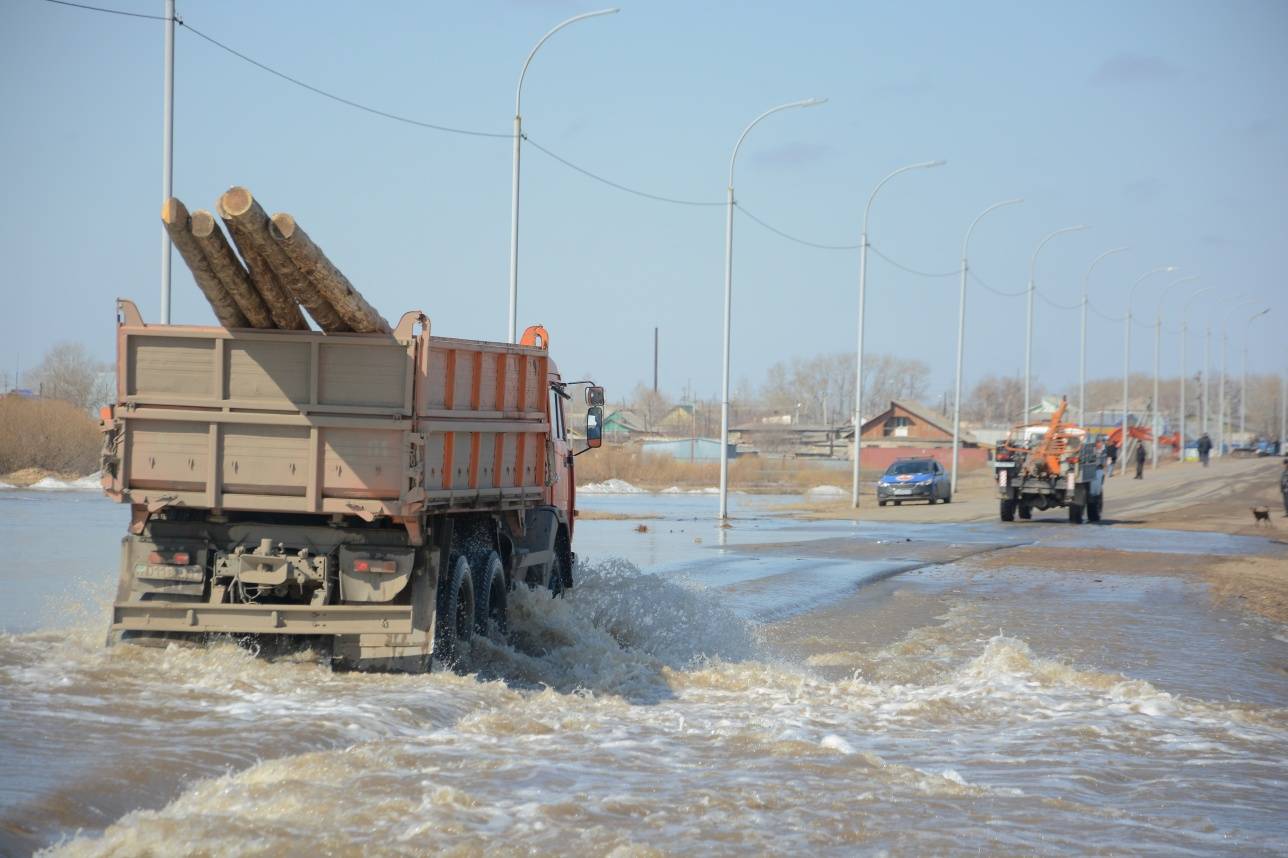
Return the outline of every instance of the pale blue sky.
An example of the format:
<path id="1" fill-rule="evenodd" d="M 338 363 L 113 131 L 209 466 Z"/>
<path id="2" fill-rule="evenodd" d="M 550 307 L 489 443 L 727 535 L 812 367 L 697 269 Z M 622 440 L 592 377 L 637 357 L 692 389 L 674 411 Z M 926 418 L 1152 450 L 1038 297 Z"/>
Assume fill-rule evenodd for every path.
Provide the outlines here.
<path id="1" fill-rule="evenodd" d="M 973 238 L 972 266 L 992 287 L 1021 290 L 1034 246 L 1047 231 L 1082 222 L 1093 229 L 1053 240 L 1039 258 L 1039 289 L 1072 304 L 1089 261 L 1108 247 L 1133 247 L 1096 268 L 1091 300 L 1119 314 L 1127 285 L 1147 269 L 1172 263 L 1224 291 L 1198 300 L 1190 326 L 1219 320 L 1241 290 L 1277 308 L 1253 330 L 1251 369 L 1284 367 L 1284 237 L 1288 232 L 1288 6 L 1280 2 L 902 3 L 637 3 L 558 33 L 535 59 L 524 90 L 525 129 L 534 140 L 611 179 L 663 195 L 720 201 L 733 142 L 749 119 L 778 102 L 825 95 L 828 105 L 780 114 L 759 125 L 742 150 L 736 184 L 740 203 L 781 228 L 822 243 L 855 244 L 865 197 L 879 177 L 908 162 L 944 158 L 948 166 L 898 177 L 873 208 L 872 243 L 905 264 L 938 272 L 956 268 L 966 224 L 989 203 L 1020 195 L 1027 203 L 989 215 Z M 177 35 L 175 193 L 192 208 L 209 208 L 228 185 L 247 184 L 270 210 L 289 210 L 386 317 L 421 307 L 442 335 L 503 339 L 506 315 L 510 176 L 510 141 L 443 134 L 357 112 L 274 78 L 180 29 Z M 111 357 L 114 297 L 133 297 L 150 319 L 158 315 L 162 24 L 24 0 L 0 0 L 0 151 L 7 194 L 0 220 L 0 288 L 18 300 L 0 321 L 0 359 L 10 374 L 19 352 L 27 365 L 56 340 L 79 338 L 101 357 Z M 676 394 L 690 380 L 703 396 L 719 391 L 724 212 L 639 199 L 582 177 L 528 146 L 524 159 L 519 319 L 549 326 L 556 358 L 568 374 L 592 373 L 619 394 L 651 375 L 652 326 L 662 329 L 662 386 Z M 561 18 L 599 6 L 580 2 L 368 3 L 180 1 L 187 23 L 263 62 L 340 95 L 425 121 L 507 134 L 518 70 L 532 43 Z M 735 229 L 734 377 L 756 381 L 775 360 L 855 348 L 858 255 L 792 245 L 740 216 Z M 917 278 L 871 258 L 867 348 L 923 358 L 934 368 L 934 397 L 952 381 L 958 280 Z M 966 377 L 1018 372 L 1023 360 L 1023 299 L 997 297 L 971 284 Z M 1037 303 L 1035 375 L 1049 387 L 1072 392 L 1077 376 L 1077 313 Z M 1120 372 L 1123 325 L 1092 317 L 1090 375 Z M 176 254 L 174 320 L 205 323 L 213 319 Z M 1163 276 L 1138 289 L 1138 311 L 1152 319 Z M 100 0 L 113 8 L 160 15 L 162 0 Z M 1151 332 L 1136 331 L 1133 366 L 1150 366 Z M 1165 372 L 1177 371 L 1175 335 L 1165 341 Z M 1231 314 L 1239 333 L 1252 305 Z M 1196 336 L 1189 366 L 1202 359 Z"/>

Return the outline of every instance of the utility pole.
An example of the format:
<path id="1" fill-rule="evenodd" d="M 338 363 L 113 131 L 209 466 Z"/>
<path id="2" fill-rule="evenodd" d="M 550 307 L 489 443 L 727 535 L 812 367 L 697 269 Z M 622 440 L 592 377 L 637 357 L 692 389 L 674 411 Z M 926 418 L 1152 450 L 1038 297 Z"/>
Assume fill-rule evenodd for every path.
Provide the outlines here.
<path id="1" fill-rule="evenodd" d="M 659 339 L 659 329 L 655 325 L 654 332 L 653 378 L 653 391 L 656 395 L 658 391 L 658 361 Z"/>
<path id="2" fill-rule="evenodd" d="M 174 46 L 175 0 L 165 0 L 164 43 L 163 152 L 163 201 L 173 197 L 173 124 L 174 90 Z M 162 324 L 169 324 L 171 320 L 171 241 L 163 226 L 161 232 L 162 249 L 161 258 L 161 291 L 160 320 Z"/>

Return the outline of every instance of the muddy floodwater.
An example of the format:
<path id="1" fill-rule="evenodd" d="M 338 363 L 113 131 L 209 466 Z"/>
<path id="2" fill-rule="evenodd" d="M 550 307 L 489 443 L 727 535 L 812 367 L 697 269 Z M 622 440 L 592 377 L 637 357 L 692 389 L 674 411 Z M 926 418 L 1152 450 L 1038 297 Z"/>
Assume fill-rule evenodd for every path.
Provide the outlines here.
<path id="1" fill-rule="evenodd" d="M 1036 522 L 1017 526 L 794 523 L 773 510 L 783 499 L 734 497 L 735 528 L 713 527 L 714 498 L 702 496 L 585 496 L 582 507 L 629 517 L 578 524 L 578 585 L 566 599 L 516 593 L 509 640 L 477 641 L 465 675 L 387 676 L 336 674 L 305 655 L 271 661 L 235 644 L 161 650 L 102 646 L 124 513 L 89 493 L 3 491 L 0 502 L 6 600 L 0 611 L 0 853 L 291 855 L 511 854 L 1187 854 L 1288 854 L 1288 631 L 1213 602 L 1198 578 L 1100 569 L 1072 573 L 974 562 L 1020 543 L 1223 556 L 1278 551 L 1268 540 Z"/>

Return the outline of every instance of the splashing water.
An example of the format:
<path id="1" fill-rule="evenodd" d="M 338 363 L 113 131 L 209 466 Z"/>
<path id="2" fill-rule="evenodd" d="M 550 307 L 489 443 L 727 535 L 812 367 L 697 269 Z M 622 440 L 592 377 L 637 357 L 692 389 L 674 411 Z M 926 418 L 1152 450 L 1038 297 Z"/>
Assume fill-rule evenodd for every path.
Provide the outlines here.
<path id="1" fill-rule="evenodd" d="M 511 593 L 511 632 L 506 640 L 476 639 L 463 675 L 396 676 L 337 674 L 307 655 L 268 660 L 227 641 L 202 649 L 101 648 L 101 614 L 91 611 L 71 630 L 5 636 L 0 649 L 0 739 L 6 787 L 0 829 L 17 844 L 52 842 L 54 854 L 409 854 L 496 851 L 572 854 L 706 852 L 1089 852 L 1205 853 L 1235 846 L 1248 851 L 1282 851 L 1284 831 L 1273 815 L 1288 753 L 1288 713 L 1283 708 L 1204 700 L 1166 691 L 1149 682 L 1039 656 L 1025 640 L 984 629 L 985 614 L 963 601 L 884 645 L 820 655 L 817 668 L 779 658 L 759 639 L 758 630 L 721 607 L 717 594 L 642 573 L 626 561 L 610 561 L 579 569 L 577 587 L 563 599 L 523 590 Z M 825 664 L 854 668 L 840 680 L 820 675 Z"/>

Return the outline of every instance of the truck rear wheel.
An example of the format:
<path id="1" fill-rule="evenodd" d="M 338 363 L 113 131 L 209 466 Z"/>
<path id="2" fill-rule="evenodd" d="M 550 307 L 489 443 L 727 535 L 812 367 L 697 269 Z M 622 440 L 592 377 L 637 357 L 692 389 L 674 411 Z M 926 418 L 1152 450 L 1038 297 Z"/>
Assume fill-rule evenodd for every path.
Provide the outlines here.
<path id="1" fill-rule="evenodd" d="M 1082 505 L 1074 503 L 1070 503 L 1068 507 L 1069 523 L 1078 524 L 1083 523 L 1083 513 L 1084 509 Z"/>
<path id="2" fill-rule="evenodd" d="M 565 589 L 565 579 L 563 565 L 563 561 L 560 550 L 554 551 L 554 558 L 549 565 L 547 580 L 546 585 L 553 598 L 562 595 Z"/>
<path id="3" fill-rule="evenodd" d="M 448 667 L 455 667 L 461 658 L 463 648 L 471 641 L 475 620 L 475 602 L 471 570 L 468 560 L 462 555 L 458 555 L 452 561 L 445 588 L 440 589 L 437 611 L 437 637 L 434 654 Z"/>
<path id="4" fill-rule="evenodd" d="M 475 632 L 487 637 L 494 628 L 502 636 L 508 631 L 507 610 L 507 598 L 504 568 L 501 558 L 496 551 L 491 551 L 474 565 L 473 586 L 475 597 Z"/>
<path id="5" fill-rule="evenodd" d="M 1015 512 L 1016 504 L 1015 500 L 1009 498 L 1000 500 L 1000 519 L 1004 522 L 1013 522 L 1015 517 Z"/>
<path id="6" fill-rule="evenodd" d="M 1018 505 L 1019 517 L 1024 520 L 1030 520 L 1032 516 L 1032 508 L 1029 504 L 1019 503 Z"/>

